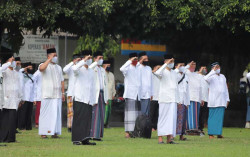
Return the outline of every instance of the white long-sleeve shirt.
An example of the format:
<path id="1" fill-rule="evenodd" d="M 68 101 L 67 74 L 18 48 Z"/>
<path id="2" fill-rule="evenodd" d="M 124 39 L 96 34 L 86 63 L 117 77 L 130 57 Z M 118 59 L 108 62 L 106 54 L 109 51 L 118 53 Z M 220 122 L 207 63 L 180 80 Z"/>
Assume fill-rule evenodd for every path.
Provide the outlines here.
<path id="1" fill-rule="evenodd" d="M 4 106 L 4 100 L 3 85 L 3 80 L 2 69 L 6 69 L 8 67 L 10 67 L 8 66 L 12 63 L 6 62 L 9 64 L 4 64 L 1 66 L 0 67 L 0 109 L 1 111 L 3 104 Z"/>
<path id="2" fill-rule="evenodd" d="M 208 102 L 208 98 L 209 86 L 208 82 L 203 78 L 206 77 L 200 74 L 198 75 L 202 76 L 201 79 L 202 83 L 201 81 L 202 89 L 202 93 L 201 100 L 205 102 Z"/>
<path id="3" fill-rule="evenodd" d="M 68 85 L 67 96 L 73 96 L 73 92 L 75 80 L 75 76 L 73 71 L 72 68 L 72 67 L 74 64 L 75 63 L 71 62 L 70 63 L 66 65 L 63 69 L 63 72 L 67 74 L 68 76 Z"/>
<path id="4" fill-rule="evenodd" d="M 250 72 L 249 72 L 246 77 L 247 77 L 247 78 L 250 82 Z"/>
<path id="5" fill-rule="evenodd" d="M 155 101 L 158 101 L 159 95 L 160 81 L 159 77 L 157 76 L 153 73 L 152 75 L 153 89 L 153 99 L 151 100 Z"/>
<path id="6" fill-rule="evenodd" d="M 140 70 L 141 78 L 140 76 L 141 80 L 141 84 L 140 88 L 141 87 L 139 91 L 139 98 L 142 99 L 150 99 L 153 94 L 153 88 L 152 75 L 152 71 L 151 67 L 147 66 L 143 66 L 142 64 L 139 64 L 138 67 Z"/>
<path id="7" fill-rule="evenodd" d="M 33 80 L 29 79 L 33 77 L 33 76 L 32 74 L 28 74 L 30 78 L 27 77 L 25 73 L 24 76 L 24 88 L 22 100 L 24 101 L 33 102 L 34 100 L 34 80 L 32 79 Z"/>
<path id="8" fill-rule="evenodd" d="M 190 101 L 189 86 L 189 80 L 187 75 L 185 74 L 185 76 L 183 80 L 178 84 L 179 93 L 180 103 L 185 105 L 186 106 L 190 105 Z M 177 76 L 178 76 L 178 80 L 181 80 L 183 78 L 184 74 L 184 73 L 180 74 L 182 73 L 178 73 Z"/>
<path id="9" fill-rule="evenodd" d="M 196 72 L 192 72 L 189 70 L 187 70 L 186 75 L 188 76 L 189 80 L 190 100 L 191 101 L 193 101 L 201 103 L 202 97 L 202 76 L 201 76 L 197 73 Z"/>
<path id="10" fill-rule="evenodd" d="M 89 67 L 89 68 L 94 70 L 95 74 L 96 85 L 95 87 L 96 95 L 95 99 L 96 97 L 96 104 L 98 103 L 99 93 L 100 95 L 100 90 L 103 90 L 104 98 L 105 103 L 107 103 L 108 99 L 108 94 L 107 79 L 105 73 L 106 73 L 104 69 L 105 68 L 100 67 L 97 62 L 93 62 Z"/>
<path id="11" fill-rule="evenodd" d="M 41 72 L 42 74 L 42 98 L 46 99 L 48 98 L 53 99 L 57 99 L 62 98 L 62 88 L 61 84 L 64 80 L 62 72 L 62 68 L 58 65 L 57 64 L 49 63 L 45 71 Z"/>
<path id="12" fill-rule="evenodd" d="M 128 60 L 120 69 L 124 76 L 124 87 L 125 87 L 124 91 L 123 98 L 127 98 L 135 100 L 137 100 L 139 92 L 139 91 L 141 84 L 141 78 L 140 69 L 138 68 L 138 64 L 135 66 L 131 65 L 132 61 Z"/>
<path id="13" fill-rule="evenodd" d="M 116 92 L 115 85 L 115 81 L 114 74 L 111 72 L 106 72 L 107 83 L 108 89 L 108 100 L 113 100 L 111 99 L 115 96 Z"/>
<path id="14" fill-rule="evenodd" d="M 34 101 L 41 101 L 42 99 L 42 75 L 40 71 L 38 69 L 34 74 L 32 78 L 34 81 Z"/>
<path id="15" fill-rule="evenodd" d="M 95 91 L 96 82 L 95 73 L 93 69 L 87 68 L 82 65 L 85 65 L 87 63 L 83 60 L 77 64 L 72 67 L 72 69 L 75 75 L 75 89 L 74 87 L 73 93 L 75 101 L 77 101 L 82 102 L 87 104 L 92 105 L 96 104 L 96 89 Z"/>
<path id="16" fill-rule="evenodd" d="M 159 94 L 159 98 L 158 102 L 161 103 L 180 103 L 179 93 L 178 88 L 178 82 L 179 80 L 177 74 L 174 70 L 171 69 L 170 71 L 166 69 L 167 65 L 168 64 L 165 64 L 154 73 L 160 77 L 160 85 Z"/>
<path id="17" fill-rule="evenodd" d="M 11 64 L 9 61 L 2 66 L 3 84 L 4 101 L 3 108 L 8 109 L 15 109 L 17 110 L 19 104 L 22 98 L 22 92 L 20 80 L 20 76 L 18 72 L 14 70 L 9 69 L 9 67 Z"/>
<path id="18" fill-rule="evenodd" d="M 227 107 L 227 102 L 230 102 L 228 89 L 225 76 L 222 74 L 217 75 L 215 71 L 213 70 L 203 78 L 209 83 L 209 92 L 208 107 Z"/>

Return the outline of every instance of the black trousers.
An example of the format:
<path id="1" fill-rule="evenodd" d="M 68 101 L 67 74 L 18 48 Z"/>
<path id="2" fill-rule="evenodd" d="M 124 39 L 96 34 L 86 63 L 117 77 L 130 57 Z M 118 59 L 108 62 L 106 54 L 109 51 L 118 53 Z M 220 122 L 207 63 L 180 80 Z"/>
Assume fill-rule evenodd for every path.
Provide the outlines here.
<path id="1" fill-rule="evenodd" d="M 0 142 L 15 142 L 16 140 L 16 123 L 17 113 L 15 109 L 3 109 L 2 112 L 2 118 L 0 134 Z"/>
<path id="2" fill-rule="evenodd" d="M 31 118 L 32 119 L 33 103 L 34 102 L 31 102 L 25 101 L 23 105 L 20 107 L 18 113 L 19 111 L 18 116 L 18 127 L 20 130 L 24 130 L 24 129 L 28 130 L 32 130 L 32 122 Z"/>
<path id="3" fill-rule="evenodd" d="M 75 101 L 73 101 L 73 107 L 74 115 L 73 113 L 72 131 L 72 142 L 81 142 L 89 139 L 90 131 L 91 127 L 92 113 L 92 106 L 81 102 Z"/>
<path id="4" fill-rule="evenodd" d="M 206 103 L 205 101 L 204 106 L 200 106 L 199 121 L 199 130 L 203 131 L 205 123 L 207 123 L 208 117 L 208 112 L 207 101 Z"/>
<path id="5" fill-rule="evenodd" d="M 152 129 L 153 127 L 156 131 L 157 129 L 158 118 L 159 112 L 159 106 L 158 101 L 151 101 L 150 104 L 150 111 L 149 115 L 151 119 L 152 125 Z"/>

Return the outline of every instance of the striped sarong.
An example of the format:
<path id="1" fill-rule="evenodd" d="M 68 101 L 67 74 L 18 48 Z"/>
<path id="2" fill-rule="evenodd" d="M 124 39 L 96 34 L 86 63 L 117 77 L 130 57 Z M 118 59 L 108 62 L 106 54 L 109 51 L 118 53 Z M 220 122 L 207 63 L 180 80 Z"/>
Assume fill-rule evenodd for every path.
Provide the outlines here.
<path id="1" fill-rule="evenodd" d="M 176 135 L 184 135 L 186 130 L 186 117 L 187 107 L 185 105 L 181 104 L 179 105 L 178 103 L 177 108 L 177 124 L 176 131 Z"/>
<path id="2" fill-rule="evenodd" d="M 124 121 L 125 131 L 128 132 L 132 132 L 134 131 L 135 123 L 137 117 L 139 112 L 139 106 L 138 108 L 139 102 L 136 100 L 126 98 L 125 100 L 125 104 Z"/>
<path id="3" fill-rule="evenodd" d="M 222 135 L 222 131 L 224 118 L 225 107 L 216 107 L 214 108 L 209 108 L 209 112 L 208 125 L 208 135 Z"/>
<path id="4" fill-rule="evenodd" d="M 90 137 L 96 139 L 101 139 L 103 137 L 104 127 L 105 110 L 105 108 L 104 95 L 102 89 L 99 94 L 98 103 L 92 107 L 92 120 L 90 133 Z"/>
<path id="5" fill-rule="evenodd" d="M 72 97 L 67 97 L 67 126 L 68 128 L 72 128 L 73 114 L 73 102 Z"/>
<path id="6" fill-rule="evenodd" d="M 199 117 L 200 103 L 198 102 L 191 101 L 189 107 L 188 105 L 187 116 L 187 130 L 198 130 L 199 122 Z"/>

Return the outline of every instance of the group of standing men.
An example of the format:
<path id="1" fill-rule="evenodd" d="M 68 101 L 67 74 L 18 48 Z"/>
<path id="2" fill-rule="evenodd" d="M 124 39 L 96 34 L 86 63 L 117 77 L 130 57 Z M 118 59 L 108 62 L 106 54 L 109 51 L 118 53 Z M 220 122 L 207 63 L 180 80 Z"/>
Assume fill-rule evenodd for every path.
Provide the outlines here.
<path id="1" fill-rule="evenodd" d="M 189 131 L 201 131 L 201 134 L 204 134 L 203 130 L 207 112 L 207 107 L 209 108 L 208 129 L 209 138 L 214 138 L 214 134 L 219 138 L 223 138 L 222 133 L 224 114 L 225 109 L 228 105 L 229 99 L 228 89 L 225 76 L 220 73 L 220 67 L 218 62 L 211 64 L 211 72 L 207 74 L 206 66 L 202 66 L 199 72 L 195 72 L 196 64 L 193 60 L 185 66 L 185 62 L 179 59 L 175 62 L 173 55 L 168 54 L 164 55 L 164 65 L 157 65 L 152 69 L 148 66 L 149 60 L 145 51 L 138 54 L 136 53 L 129 54 L 129 59 L 120 69 L 124 76 L 125 92 L 124 90 L 125 106 L 125 115 L 124 119 L 125 131 L 125 137 L 130 138 L 134 130 L 136 118 L 141 114 L 145 114 L 150 116 L 153 123 L 152 127 L 158 131 L 158 143 L 160 144 L 164 143 L 162 137 L 167 135 L 167 144 L 174 144 L 173 137 L 180 134 L 180 140 L 185 140 L 187 139 L 183 136 L 188 128 Z"/>
<path id="2" fill-rule="evenodd" d="M 43 139 L 50 135 L 54 138 L 58 138 L 61 133 L 62 122 L 61 121 L 62 102 L 66 100 L 64 89 L 64 82 L 63 71 L 69 76 L 68 91 L 67 90 L 68 120 L 67 125 L 70 132 L 72 132 L 72 142 L 76 145 L 96 145 L 88 140 L 96 140 L 101 141 L 103 136 L 105 120 L 107 125 L 107 120 L 110 114 L 111 103 L 115 95 L 115 89 L 114 76 L 110 71 L 110 61 L 103 61 L 103 55 L 101 51 L 94 52 L 92 57 L 92 51 L 86 50 L 77 55 L 73 55 L 72 61 L 62 69 L 57 63 L 57 54 L 55 48 L 47 49 L 47 60 L 39 65 L 38 69 L 34 74 L 34 68 L 28 64 L 26 68 L 21 68 L 21 62 L 20 58 L 11 57 L 0 68 L 0 95 L 1 99 L 0 103 L 0 142 L 16 142 L 15 138 L 16 128 L 30 130 L 31 128 L 31 116 L 33 103 L 37 105 L 36 118 L 36 125 L 39 126 L 39 134 Z M 129 54 L 129 59 L 120 69 L 124 76 L 125 92 L 124 90 L 125 106 L 125 115 L 124 119 L 125 131 L 125 137 L 130 138 L 131 134 L 134 130 L 136 118 L 141 114 L 145 114 L 151 117 L 153 129 L 158 131 L 158 143 L 163 144 L 163 136 L 167 136 L 167 143 L 174 144 L 173 137 L 180 134 L 180 140 L 187 140 L 184 136 L 186 129 L 191 130 L 200 130 L 203 134 L 204 123 L 207 112 L 207 106 L 209 110 L 208 125 L 208 136 L 212 139 L 216 134 L 218 138 L 223 138 L 222 133 L 223 121 L 225 109 L 228 105 L 229 101 L 229 94 L 225 76 L 220 73 L 220 66 L 218 62 L 211 64 L 211 72 L 207 74 L 207 70 L 206 66 L 202 66 L 198 72 L 194 72 L 197 64 L 193 61 L 185 65 L 185 62 L 180 59 L 175 60 L 173 55 L 164 55 L 164 64 L 155 66 L 152 71 L 149 65 L 149 58 L 145 52 Z"/>
<path id="3" fill-rule="evenodd" d="M 47 49 L 47 60 L 39 65 L 38 70 L 34 73 L 34 67 L 29 64 L 26 68 L 21 68 L 21 62 L 19 57 L 15 58 L 11 56 L 0 68 L 1 79 L 0 90 L 1 101 L 0 124 L 0 142 L 16 142 L 16 128 L 28 130 L 32 130 L 31 120 L 31 116 L 33 108 L 33 104 L 36 105 L 36 126 L 39 127 L 39 135 L 43 138 L 47 138 L 48 134 L 53 138 L 57 138 L 61 134 L 62 122 L 62 102 L 66 100 L 64 89 L 64 82 L 63 71 L 69 76 L 69 82 L 67 94 L 68 108 L 68 128 L 72 135 L 72 142 L 76 145 L 96 145 L 88 141 L 91 139 L 100 141 L 103 136 L 104 126 L 104 122 L 108 125 L 108 116 L 105 121 L 105 111 L 109 117 L 112 100 L 115 95 L 115 88 L 114 77 L 110 70 L 110 61 L 105 61 L 103 66 L 103 53 L 98 51 L 93 54 L 94 61 L 92 64 L 92 52 L 87 50 L 83 51 L 79 54 L 73 56 L 73 61 L 66 65 L 63 69 L 57 64 L 58 60 L 55 48 Z"/>

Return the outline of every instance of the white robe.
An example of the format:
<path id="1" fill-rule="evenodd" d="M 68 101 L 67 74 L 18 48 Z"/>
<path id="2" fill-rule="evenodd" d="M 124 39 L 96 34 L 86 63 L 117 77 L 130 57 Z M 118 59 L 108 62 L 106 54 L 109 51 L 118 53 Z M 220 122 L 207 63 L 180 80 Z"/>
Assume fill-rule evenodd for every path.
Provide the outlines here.
<path id="1" fill-rule="evenodd" d="M 179 93 L 178 86 L 178 82 L 180 78 L 178 77 L 176 72 L 173 70 L 166 70 L 167 64 L 165 64 L 154 73 L 160 77 L 160 83 L 159 98 L 158 103 L 159 101 L 159 108 L 158 127 L 158 136 L 162 136 L 171 135 L 174 137 L 176 136 L 177 114 L 177 103 L 180 103 Z"/>
<path id="2" fill-rule="evenodd" d="M 64 80 L 61 67 L 59 65 L 50 63 L 46 69 L 45 71 L 41 72 L 42 76 L 42 98 L 40 111 L 39 122 L 39 134 L 42 135 L 53 135 L 55 134 L 60 135 L 61 133 L 62 122 L 61 118 L 61 114 L 62 110 L 61 111 L 62 103 L 61 82 Z"/>
<path id="3" fill-rule="evenodd" d="M 39 135 L 53 135 L 55 134 L 60 135 L 61 133 L 62 124 L 61 119 L 62 99 L 61 98 L 57 99 L 42 99 L 41 104 L 40 114 L 39 119 Z"/>
<path id="4" fill-rule="evenodd" d="M 162 136 L 171 135 L 174 137 L 176 136 L 176 132 L 177 118 L 177 103 L 173 102 L 174 103 L 159 103 L 159 113 L 158 124 L 157 128 L 158 136 Z"/>

